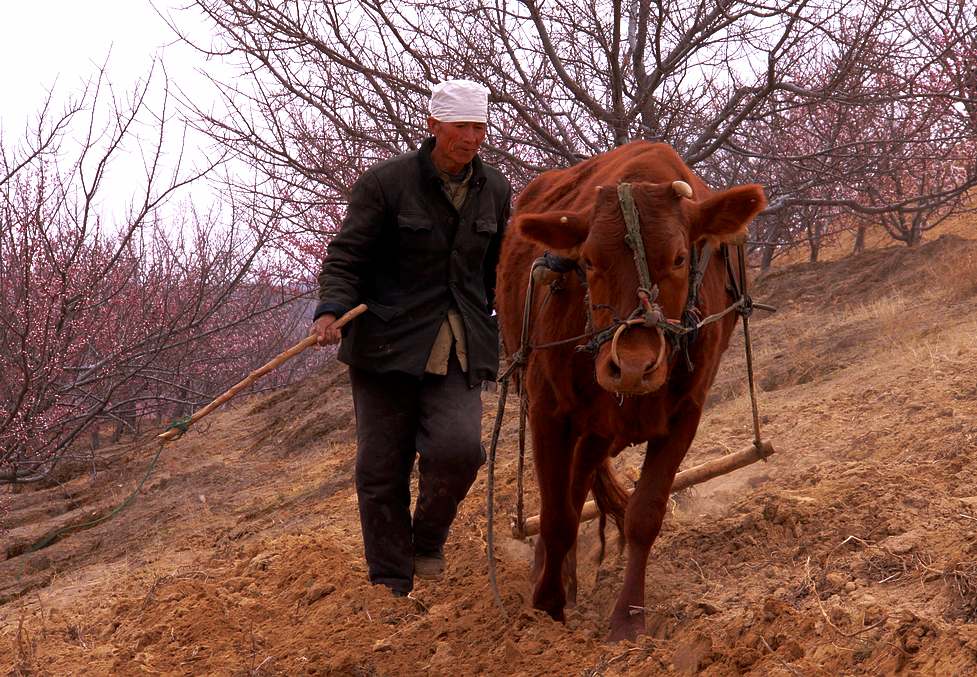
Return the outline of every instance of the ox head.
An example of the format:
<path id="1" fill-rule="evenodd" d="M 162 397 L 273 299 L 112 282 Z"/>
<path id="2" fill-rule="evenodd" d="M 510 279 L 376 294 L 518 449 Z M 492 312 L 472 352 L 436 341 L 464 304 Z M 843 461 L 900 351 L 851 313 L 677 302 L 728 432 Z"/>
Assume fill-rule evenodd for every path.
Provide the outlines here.
<path id="1" fill-rule="evenodd" d="M 745 234 L 749 223 L 766 205 L 761 186 L 747 185 L 712 194 L 699 201 L 686 181 L 660 183 L 633 183 L 632 192 L 640 223 L 648 270 L 658 293 L 656 301 L 665 320 L 681 320 L 689 290 L 691 246 L 708 238 L 717 243 L 735 241 Z M 516 226 L 524 236 L 577 261 L 585 269 L 589 287 L 595 328 L 610 326 L 616 319 L 628 318 L 638 303 L 639 276 L 632 252 L 625 240 L 626 226 L 616 186 L 599 187 L 592 209 L 580 212 L 561 211 L 521 215 Z M 596 356 L 596 380 L 605 389 L 616 394 L 641 395 L 657 391 L 667 380 L 671 362 L 668 358 L 671 344 L 659 329 L 638 325 L 618 334 L 613 342 L 603 343 Z"/>

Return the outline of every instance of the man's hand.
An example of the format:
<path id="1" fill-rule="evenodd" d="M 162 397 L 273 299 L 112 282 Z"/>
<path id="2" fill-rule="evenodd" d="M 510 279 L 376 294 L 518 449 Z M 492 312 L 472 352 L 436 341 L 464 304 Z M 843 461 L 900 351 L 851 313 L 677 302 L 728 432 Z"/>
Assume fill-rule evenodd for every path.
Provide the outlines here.
<path id="1" fill-rule="evenodd" d="M 311 326 L 309 334 L 317 337 L 319 346 L 338 343 L 341 338 L 340 328 L 335 326 L 336 320 L 336 316 L 330 313 L 326 313 L 318 318 Z"/>

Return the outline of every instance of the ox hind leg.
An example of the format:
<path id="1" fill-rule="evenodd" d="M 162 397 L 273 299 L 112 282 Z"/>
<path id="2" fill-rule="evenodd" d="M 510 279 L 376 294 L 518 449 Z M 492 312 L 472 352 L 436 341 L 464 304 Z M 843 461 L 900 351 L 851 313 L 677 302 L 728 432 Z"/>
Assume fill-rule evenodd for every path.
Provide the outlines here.
<path id="1" fill-rule="evenodd" d="M 649 440 L 639 480 L 628 504 L 625 517 L 625 530 L 627 558 L 622 589 L 611 616 L 608 641 L 633 640 L 645 630 L 645 583 L 647 562 L 651 548 L 660 531 L 675 474 L 691 443 L 698 424 L 699 414 L 695 413 L 674 428 L 668 436 Z"/>
<path id="2" fill-rule="evenodd" d="M 569 421 L 542 418 L 533 420 L 534 457 L 540 496 L 540 532 L 533 569 L 534 585 L 533 606 L 544 611 L 556 620 L 564 621 L 568 590 L 574 602 L 576 594 L 576 563 L 575 550 L 580 514 L 593 480 L 595 470 L 606 452 L 607 444 L 591 437 L 577 438 L 571 434 Z"/>

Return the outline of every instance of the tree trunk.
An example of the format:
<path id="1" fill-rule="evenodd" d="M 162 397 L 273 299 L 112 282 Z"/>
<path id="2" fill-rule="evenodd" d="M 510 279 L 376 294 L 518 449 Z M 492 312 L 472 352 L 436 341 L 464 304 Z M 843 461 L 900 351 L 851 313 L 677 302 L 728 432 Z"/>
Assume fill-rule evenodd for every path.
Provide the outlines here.
<path id="1" fill-rule="evenodd" d="M 864 252 L 865 248 L 865 243 L 866 227 L 864 224 L 857 227 L 854 245 L 853 247 L 852 254 L 860 254 Z"/>
<path id="2" fill-rule="evenodd" d="M 125 427 L 122 421 L 116 421 L 115 428 L 111 437 L 112 444 L 117 444 L 121 439 L 125 429 Z"/>
<path id="3" fill-rule="evenodd" d="M 761 273 L 766 273 L 771 268 L 775 247 L 772 243 L 767 243 L 762 246 L 762 252 L 760 266 Z"/>
<path id="4" fill-rule="evenodd" d="M 815 218 L 812 224 L 810 215 L 807 228 L 808 232 L 809 250 L 809 263 L 815 263 L 818 261 L 822 239 L 822 228 L 819 220 Z"/>
<path id="5" fill-rule="evenodd" d="M 907 234 L 906 243 L 911 248 L 919 245 L 922 239 L 924 218 L 921 218 L 921 213 L 914 216 L 911 222 L 911 226 Z"/>

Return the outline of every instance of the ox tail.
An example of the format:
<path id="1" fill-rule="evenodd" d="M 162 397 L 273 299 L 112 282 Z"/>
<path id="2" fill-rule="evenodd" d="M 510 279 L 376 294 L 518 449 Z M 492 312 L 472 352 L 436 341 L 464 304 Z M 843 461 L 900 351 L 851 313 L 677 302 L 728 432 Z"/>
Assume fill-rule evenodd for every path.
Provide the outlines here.
<path id="1" fill-rule="evenodd" d="M 617 478 L 610 465 L 610 458 L 606 458 L 597 470 L 592 488 L 592 492 L 599 511 L 599 526 L 600 548 L 599 561 L 603 561 L 606 548 L 605 530 L 608 516 L 613 520 L 620 536 L 620 547 L 623 548 L 625 541 L 624 521 L 629 495 Z"/>

